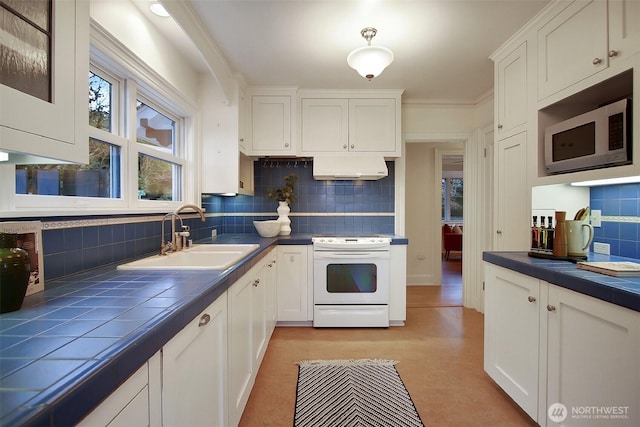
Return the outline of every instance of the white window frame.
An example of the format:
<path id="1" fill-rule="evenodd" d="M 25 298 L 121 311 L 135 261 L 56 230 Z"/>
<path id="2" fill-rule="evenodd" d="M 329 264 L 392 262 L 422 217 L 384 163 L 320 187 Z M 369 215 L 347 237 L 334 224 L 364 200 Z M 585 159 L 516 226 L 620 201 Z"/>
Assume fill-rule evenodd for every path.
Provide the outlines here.
<path id="1" fill-rule="evenodd" d="M 110 76 L 119 81 L 118 95 L 120 99 L 113 127 L 121 136 L 84 124 L 89 127 L 89 136 L 121 147 L 121 198 L 31 195 L 15 194 L 15 166 L 3 165 L 0 174 L 4 178 L 13 175 L 10 186 L 0 193 L 10 198 L 0 205 L 4 216 L 40 216 L 49 214 L 73 216 L 130 213 L 157 213 L 167 212 L 187 203 L 200 205 L 200 199 L 198 179 L 200 169 L 195 160 L 199 152 L 199 110 L 195 101 L 188 99 L 173 87 L 170 83 L 92 21 L 91 26 L 91 70 L 96 69 L 101 76 Z M 180 118 L 176 127 L 180 133 L 176 139 L 181 141 L 177 148 L 179 156 L 171 156 L 148 147 L 149 151 L 136 141 L 136 102 L 139 98 L 150 102 L 154 108 L 158 108 L 172 118 Z M 174 185 L 180 185 L 180 200 L 170 201 L 138 200 L 137 158 L 139 151 L 156 158 L 180 165 L 182 176 L 174 181 Z M 118 108 L 125 103 L 125 109 Z"/>

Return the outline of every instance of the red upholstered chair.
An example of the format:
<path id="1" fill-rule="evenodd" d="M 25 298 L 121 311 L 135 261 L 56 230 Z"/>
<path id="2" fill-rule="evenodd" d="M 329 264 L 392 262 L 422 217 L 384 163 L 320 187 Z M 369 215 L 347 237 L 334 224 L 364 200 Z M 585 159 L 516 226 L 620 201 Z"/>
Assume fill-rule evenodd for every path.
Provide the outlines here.
<path id="1" fill-rule="evenodd" d="M 462 239 L 463 235 L 462 232 L 454 232 L 454 229 L 447 224 L 442 226 L 443 240 L 443 249 L 445 252 L 445 259 L 449 261 L 449 256 L 451 251 L 457 251 L 462 252 Z"/>

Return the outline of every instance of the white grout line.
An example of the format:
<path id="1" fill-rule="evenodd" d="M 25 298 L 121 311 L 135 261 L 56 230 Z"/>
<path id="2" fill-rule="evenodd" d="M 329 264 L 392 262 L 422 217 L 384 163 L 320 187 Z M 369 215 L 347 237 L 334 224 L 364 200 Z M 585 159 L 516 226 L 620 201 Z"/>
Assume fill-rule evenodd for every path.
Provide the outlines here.
<path id="1" fill-rule="evenodd" d="M 640 223 L 640 217 L 636 216 L 601 216 L 601 221 L 610 222 L 631 223 Z"/>
<path id="2" fill-rule="evenodd" d="M 42 221 L 42 230 L 49 230 L 62 229 L 120 224 L 154 222 L 160 222 L 165 214 L 158 214 L 160 215 L 146 216 L 120 217 L 77 220 L 59 221 Z M 312 217 L 362 217 L 395 216 L 395 213 L 391 212 L 374 213 L 370 212 L 358 213 L 335 212 L 327 213 L 289 213 L 288 216 L 299 217 L 305 216 Z M 276 212 L 248 212 L 244 213 L 205 213 L 206 217 L 238 216 L 242 217 L 255 216 L 279 216 Z M 182 219 L 200 218 L 196 213 L 191 214 L 181 214 Z M 604 222 L 609 217 L 602 217 Z"/>

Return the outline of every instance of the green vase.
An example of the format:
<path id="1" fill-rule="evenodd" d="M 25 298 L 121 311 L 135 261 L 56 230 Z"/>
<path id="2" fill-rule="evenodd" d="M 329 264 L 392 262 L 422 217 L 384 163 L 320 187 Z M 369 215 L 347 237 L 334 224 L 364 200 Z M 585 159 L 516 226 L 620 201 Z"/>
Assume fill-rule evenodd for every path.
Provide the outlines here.
<path id="1" fill-rule="evenodd" d="M 17 236 L 14 234 L 0 233 L 0 313 L 4 313 L 19 310 L 22 305 L 26 292 L 29 281 L 30 273 L 30 261 L 28 252 L 21 248 L 17 247 Z"/>

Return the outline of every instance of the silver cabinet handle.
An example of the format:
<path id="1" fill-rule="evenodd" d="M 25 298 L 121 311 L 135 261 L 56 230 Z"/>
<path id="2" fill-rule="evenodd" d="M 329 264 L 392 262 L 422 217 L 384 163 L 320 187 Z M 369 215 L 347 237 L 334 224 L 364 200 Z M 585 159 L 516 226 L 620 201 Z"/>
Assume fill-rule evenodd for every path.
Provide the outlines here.
<path id="1" fill-rule="evenodd" d="M 547 309 L 550 313 L 551 312 L 556 310 L 556 307 L 552 305 L 547 305 Z"/>
<path id="2" fill-rule="evenodd" d="M 205 313 L 201 317 L 198 324 L 199 327 L 207 325 L 210 321 L 211 319 L 210 315 Z"/>
<path id="3" fill-rule="evenodd" d="M 608 52 L 608 55 L 610 58 L 618 56 L 619 52 L 620 51 L 614 50 L 613 49 Z"/>
<path id="4" fill-rule="evenodd" d="M 353 149 L 355 148 L 355 145 L 353 144 L 352 143 L 350 148 Z"/>
<path id="5" fill-rule="evenodd" d="M 343 149 L 347 149 L 348 148 L 347 144 L 344 144 L 343 147 Z"/>
<path id="6" fill-rule="evenodd" d="M 602 59 L 600 58 L 594 58 L 592 62 L 594 66 L 595 65 L 598 65 L 602 63 Z"/>
<path id="7" fill-rule="evenodd" d="M 260 281 L 260 279 L 256 279 L 253 283 L 253 287 L 257 287 L 259 285 Z"/>
<path id="8" fill-rule="evenodd" d="M 502 124 L 498 124 L 497 127 L 498 129 L 502 129 L 503 127 L 503 125 Z"/>
<path id="9" fill-rule="evenodd" d="M 284 145 L 287 149 L 289 147 L 289 143 L 285 143 Z"/>
<path id="10" fill-rule="evenodd" d="M 502 231 L 501 230 L 497 230 L 496 233 L 496 234 L 501 235 L 502 233 Z"/>
<path id="11" fill-rule="evenodd" d="M 528 301 L 531 302 L 535 302 L 537 300 L 536 297 L 532 296 L 528 296 Z"/>

